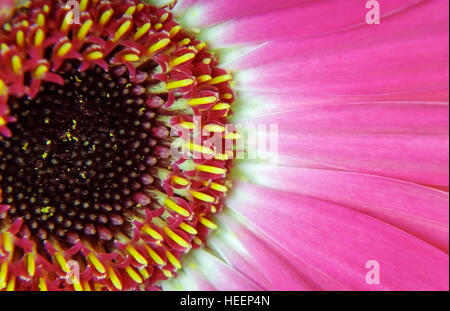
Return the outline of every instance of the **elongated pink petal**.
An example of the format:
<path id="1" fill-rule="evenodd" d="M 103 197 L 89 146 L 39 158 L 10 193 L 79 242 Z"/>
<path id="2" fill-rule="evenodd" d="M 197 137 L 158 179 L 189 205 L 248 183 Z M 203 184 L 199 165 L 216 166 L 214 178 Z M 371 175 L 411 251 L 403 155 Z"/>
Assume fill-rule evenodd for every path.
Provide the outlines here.
<path id="1" fill-rule="evenodd" d="M 449 176 L 448 105 L 437 104 L 387 103 L 361 104 L 322 107 L 271 114 L 260 118 L 244 118 L 238 121 L 247 124 L 278 124 L 279 128 L 278 142 L 279 146 L 280 162 L 289 166 L 300 166 L 318 168 L 327 168 L 381 175 L 431 185 L 448 186 Z"/>
<path id="2" fill-rule="evenodd" d="M 341 205 L 368 215 L 395 226 L 409 233 L 422 239 L 448 253 L 449 241 L 449 194 L 414 184 L 377 176 L 337 171 L 280 167 L 248 164 L 239 166 L 249 180 L 260 185 L 275 189 L 312 197 Z"/>
<path id="3" fill-rule="evenodd" d="M 417 238 L 378 220 L 345 207 L 308 197 L 238 182 L 234 195 L 227 202 L 231 208 L 245 217 L 249 221 L 245 225 L 252 226 L 257 233 L 266 235 L 268 242 L 277 243 L 293 256 L 297 257 L 319 269 L 341 283 L 358 290 L 448 290 L 449 282 L 448 255 Z M 375 260 L 381 264 L 381 284 L 376 286 L 367 284 L 365 279 L 367 271 L 364 266 L 371 260 Z M 273 266 L 266 269 L 278 269 Z"/>

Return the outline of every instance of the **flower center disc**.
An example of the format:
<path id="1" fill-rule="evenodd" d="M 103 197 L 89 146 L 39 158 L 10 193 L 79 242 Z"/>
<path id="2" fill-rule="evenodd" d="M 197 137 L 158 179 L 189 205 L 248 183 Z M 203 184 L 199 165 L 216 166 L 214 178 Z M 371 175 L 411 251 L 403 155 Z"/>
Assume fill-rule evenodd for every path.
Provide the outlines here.
<path id="1" fill-rule="evenodd" d="M 227 119 L 235 96 L 230 86 L 231 77 L 225 70 L 218 68 L 218 61 L 206 48 L 206 44 L 182 28 L 173 18 L 172 5 L 157 7 L 135 0 L 79 0 L 80 18 L 77 22 L 72 9 L 63 1 L 31 0 L 16 9 L 0 29 L 0 290 L 160 290 L 160 281 L 177 276 L 183 255 L 205 244 L 209 232 L 217 228 L 212 216 L 222 210 L 229 185 L 227 178 L 236 150 L 222 150 L 238 137 L 226 131 Z"/>

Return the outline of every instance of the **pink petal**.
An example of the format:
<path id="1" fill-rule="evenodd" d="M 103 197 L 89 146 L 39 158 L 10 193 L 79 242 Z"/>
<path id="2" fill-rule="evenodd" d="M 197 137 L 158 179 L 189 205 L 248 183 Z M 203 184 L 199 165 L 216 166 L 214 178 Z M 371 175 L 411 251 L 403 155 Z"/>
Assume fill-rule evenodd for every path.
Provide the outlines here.
<path id="1" fill-rule="evenodd" d="M 318 168 L 330 168 L 386 176 L 431 185 L 448 186 L 449 176 L 448 105 L 436 104 L 388 103 L 371 104 L 360 104 L 323 107 L 284 112 L 254 119 L 244 118 L 235 122 L 246 124 L 279 124 L 279 135 L 278 139 L 280 159 L 284 165 Z"/>
<path id="2" fill-rule="evenodd" d="M 238 182 L 234 195 L 227 201 L 231 208 L 245 217 L 249 221 L 245 225 L 251 226 L 256 233 L 264 236 L 268 243 L 275 243 L 284 248 L 286 252 L 310 264 L 339 282 L 353 289 L 360 290 L 449 290 L 449 264 L 448 255 L 427 243 L 385 223 L 345 207 L 308 197 Z M 364 266 L 371 260 L 377 260 L 381 266 L 381 285 L 367 285 L 365 278 L 368 271 Z M 267 269 L 278 269 L 277 266 L 268 266 Z"/>
<path id="3" fill-rule="evenodd" d="M 338 204 L 378 219 L 422 239 L 448 253 L 449 249 L 449 194 L 418 185 L 377 176 L 336 171 L 280 167 L 248 164 L 239 166 L 253 183 L 282 191 L 290 192 L 319 199 Z"/>

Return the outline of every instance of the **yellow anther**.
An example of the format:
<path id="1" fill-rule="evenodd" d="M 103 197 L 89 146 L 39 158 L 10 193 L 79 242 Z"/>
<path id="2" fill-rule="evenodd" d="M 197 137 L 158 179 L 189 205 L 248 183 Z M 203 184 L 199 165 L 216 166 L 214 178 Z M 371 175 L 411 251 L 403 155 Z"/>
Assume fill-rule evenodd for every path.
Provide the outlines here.
<path id="1" fill-rule="evenodd" d="M 72 44 L 70 42 L 66 42 L 59 48 L 57 52 L 57 56 L 61 58 L 65 56 L 72 48 Z"/>
<path id="2" fill-rule="evenodd" d="M 210 220 L 202 216 L 200 217 L 199 218 L 200 223 L 207 227 L 208 228 L 212 230 L 216 230 L 218 227 L 217 225 Z"/>
<path id="3" fill-rule="evenodd" d="M 74 20 L 74 13 L 73 11 L 69 11 L 65 16 L 62 23 L 60 28 L 62 32 L 66 32 L 70 27 L 73 24 Z"/>
<path id="4" fill-rule="evenodd" d="M 39 281 L 39 290 L 42 291 L 48 291 L 47 285 L 44 278 L 40 278 Z"/>
<path id="5" fill-rule="evenodd" d="M 214 167 L 216 166 L 202 165 L 198 165 L 197 168 L 197 170 L 202 171 L 208 173 L 210 173 L 220 175 L 226 174 L 227 170 L 222 168 Z"/>
<path id="6" fill-rule="evenodd" d="M 178 270 L 182 268 L 182 266 L 180 262 L 170 251 L 166 251 L 166 255 L 169 262 Z"/>
<path id="7" fill-rule="evenodd" d="M 38 15 L 36 21 L 36 22 L 40 27 L 44 27 L 45 25 L 45 16 L 41 13 L 39 14 Z"/>
<path id="8" fill-rule="evenodd" d="M 23 26 L 25 27 L 29 27 L 30 24 L 29 23 L 27 20 L 23 20 L 22 23 Z"/>
<path id="9" fill-rule="evenodd" d="M 195 244 L 199 245 L 200 246 L 204 245 L 203 244 L 203 241 L 197 237 L 194 237 L 194 240 L 193 240 Z"/>
<path id="10" fill-rule="evenodd" d="M 85 11 L 87 8 L 89 0 L 81 0 L 80 3 L 80 11 Z"/>
<path id="11" fill-rule="evenodd" d="M 114 286 L 119 290 L 122 290 L 123 287 L 121 282 L 119 278 L 115 272 L 112 268 L 109 268 L 108 273 L 109 278 Z"/>
<path id="12" fill-rule="evenodd" d="M 192 152 L 198 152 L 207 155 L 213 155 L 214 153 L 214 151 L 210 148 L 205 146 L 201 146 L 193 143 L 186 143 L 185 145 L 187 149 L 191 151 Z"/>
<path id="13" fill-rule="evenodd" d="M 230 159 L 230 157 L 226 154 L 218 154 L 216 155 L 215 155 L 214 159 L 219 160 L 221 160 L 226 161 Z"/>
<path id="14" fill-rule="evenodd" d="M 9 233 L 8 232 L 4 232 L 3 235 L 3 247 L 6 251 L 7 253 L 11 253 L 13 251 L 14 245 L 13 245 L 11 237 Z"/>
<path id="15" fill-rule="evenodd" d="M 0 96 L 5 95 L 6 95 L 8 91 L 7 87 L 3 81 L 3 80 L 0 79 Z"/>
<path id="16" fill-rule="evenodd" d="M 223 75 L 213 78 L 209 83 L 209 84 L 214 85 L 226 82 L 232 80 L 232 76 L 228 74 L 224 75 Z"/>
<path id="17" fill-rule="evenodd" d="M 123 56 L 123 60 L 127 62 L 136 62 L 140 60 L 138 59 L 140 59 L 138 55 L 134 54 L 127 54 Z"/>
<path id="18" fill-rule="evenodd" d="M 35 34 L 34 41 L 34 46 L 41 46 L 45 38 L 45 35 L 43 30 L 42 29 L 38 29 Z"/>
<path id="19" fill-rule="evenodd" d="M 148 263 L 146 259 L 131 245 L 128 245 L 126 249 L 129 254 L 140 264 L 146 266 L 148 265 Z"/>
<path id="20" fill-rule="evenodd" d="M 194 47 L 199 51 L 200 51 L 204 49 L 205 47 L 206 49 L 206 43 L 204 42 L 202 42 L 198 44 Z"/>
<path id="21" fill-rule="evenodd" d="M 101 26 L 105 26 L 109 21 L 113 14 L 113 9 L 109 9 L 102 13 L 99 23 Z"/>
<path id="22" fill-rule="evenodd" d="M 143 231 L 153 238 L 153 239 L 158 240 L 162 240 L 163 238 L 157 231 L 153 229 L 149 226 L 148 225 L 144 225 L 143 229 L 142 227 L 142 231 Z"/>
<path id="23" fill-rule="evenodd" d="M 95 51 L 90 53 L 89 53 L 87 57 L 88 60 L 95 60 L 102 59 L 104 54 L 99 51 Z"/>
<path id="24" fill-rule="evenodd" d="M 214 124 L 209 124 L 204 127 L 204 130 L 214 133 L 222 133 L 226 131 L 225 127 L 220 125 Z"/>
<path id="25" fill-rule="evenodd" d="M 210 81 L 213 78 L 209 75 L 204 75 L 197 77 L 196 80 L 198 83 L 202 83 Z"/>
<path id="26" fill-rule="evenodd" d="M 131 6 L 126 10 L 125 15 L 132 15 L 134 14 L 136 10 L 136 6 Z"/>
<path id="27" fill-rule="evenodd" d="M 205 97 L 192 99 L 188 101 L 188 105 L 192 106 L 196 106 L 203 105 L 211 104 L 217 101 L 217 99 L 215 96 L 211 96 L 209 97 Z"/>
<path id="28" fill-rule="evenodd" d="M 233 133 L 229 133 L 225 135 L 225 139 L 233 140 L 237 140 L 241 138 L 241 135 L 239 133 L 235 133 L 231 132 Z"/>
<path id="29" fill-rule="evenodd" d="M 137 5 L 137 7 L 138 11 L 142 11 L 143 8 L 144 10 L 145 6 L 143 3 L 141 3 Z"/>
<path id="30" fill-rule="evenodd" d="M 228 93 L 224 95 L 223 98 L 229 100 L 233 98 L 233 94 Z"/>
<path id="31" fill-rule="evenodd" d="M 73 287 L 74 287 L 75 291 L 79 292 L 83 291 L 83 288 L 80 282 L 77 278 L 73 278 L 71 279 L 72 283 Z"/>
<path id="32" fill-rule="evenodd" d="M 207 203 L 213 203 L 215 202 L 215 198 L 209 195 L 205 194 L 201 192 L 194 191 L 190 191 L 190 192 L 193 197 L 198 199 Z"/>
<path id="33" fill-rule="evenodd" d="M 231 105 L 226 103 L 219 103 L 215 105 L 212 109 L 212 110 L 216 111 L 225 110 L 229 110 L 231 107 Z"/>
<path id="34" fill-rule="evenodd" d="M 163 25 L 162 23 L 158 23 L 154 25 L 154 29 L 158 31 L 158 30 L 162 29 Z"/>
<path id="35" fill-rule="evenodd" d="M 131 266 L 127 266 L 125 269 L 125 270 L 127 273 L 136 283 L 141 284 L 142 284 L 143 281 L 141 277 Z"/>
<path id="36" fill-rule="evenodd" d="M 13 291 L 15 290 L 16 278 L 17 277 L 14 276 L 10 277 L 7 287 L 6 291 Z"/>
<path id="37" fill-rule="evenodd" d="M 0 126 L 2 126 L 6 125 L 6 123 L 5 119 L 1 116 L 0 117 Z"/>
<path id="38" fill-rule="evenodd" d="M 148 50 L 148 54 L 152 54 L 164 48 L 171 43 L 170 39 L 166 38 L 165 38 L 152 45 Z"/>
<path id="39" fill-rule="evenodd" d="M 48 67 L 45 65 L 42 64 L 40 65 L 35 69 L 34 74 L 35 77 L 40 78 L 44 76 L 48 71 Z"/>
<path id="40" fill-rule="evenodd" d="M 64 272 L 69 273 L 71 271 L 70 268 L 70 267 L 65 259 L 62 255 L 61 253 L 56 253 L 55 256 L 56 261 L 57 261 L 61 268 Z"/>
<path id="41" fill-rule="evenodd" d="M 161 269 L 161 270 L 166 277 L 170 279 L 171 277 L 172 279 L 173 275 L 171 271 L 165 269 Z"/>
<path id="42" fill-rule="evenodd" d="M 212 189 L 220 192 L 225 193 L 229 190 L 228 189 L 226 186 L 216 183 L 212 182 L 210 186 L 211 188 Z M 206 180 L 203 184 L 206 186 L 209 184 Z"/>
<path id="43" fill-rule="evenodd" d="M 89 283 L 90 282 L 84 281 L 83 284 L 84 291 L 92 291 L 92 289 Z"/>
<path id="44" fill-rule="evenodd" d="M 169 82 L 167 85 L 167 89 L 170 90 L 174 89 L 179 88 L 190 86 L 195 82 L 191 79 L 183 79 L 185 80 L 173 81 Z"/>
<path id="45" fill-rule="evenodd" d="M 81 41 L 85 39 L 85 38 L 89 32 L 93 25 L 93 21 L 90 19 L 84 22 L 80 28 L 77 34 L 77 39 Z"/>
<path id="46" fill-rule="evenodd" d="M 187 62 L 195 58 L 195 54 L 193 53 L 187 53 L 175 59 L 170 62 L 170 66 L 173 67 L 175 67 L 179 65 Z"/>
<path id="47" fill-rule="evenodd" d="M 91 263 L 99 273 L 103 274 L 107 271 L 106 270 L 104 266 L 99 260 L 93 253 L 90 253 L 88 256 L 88 258 Z"/>
<path id="48" fill-rule="evenodd" d="M 19 30 L 16 34 L 16 41 L 18 46 L 23 46 L 24 44 L 24 34 L 22 30 Z"/>
<path id="49" fill-rule="evenodd" d="M 214 215 L 217 211 L 217 208 L 214 206 L 211 207 L 211 211 Z"/>
<path id="50" fill-rule="evenodd" d="M 167 199 L 166 201 L 165 199 L 164 205 L 184 217 L 189 217 L 190 215 L 189 211 L 183 208 L 174 202 L 169 199 Z"/>
<path id="51" fill-rule="evenodd" d="M 27 261 L 27 269 L 28 275 L 32 277 L 35 275 L 36 267 L 35 260 L 35 256 L 33 253 L 29 253 L 27 256 L 26 263 Z"/>
<path id="52" fill-rule="evenodd" d="M 160 21 L 163 22 L 164 22 L 168 19 L 169 15 L 168 13 L 164 13 L 160 18 Z"/>
<path id="53" fill-rule="evenodd" d="M 140 27 L 136 32 L 134 36 L 134 40 L 138 40 L 139 39 L 149 31 L 151 27 L 151 23 L 146 23 Z"/>
<path id="54" fill-rule="evenodd" d="M 186 46 L 190 44 L 191 42 L 192 41 L 188 38 L 186 38 L 182 40 L 179 42 L 180 47 L 181 46 Z"/>
<path id="55" fill-rule="evenodd" d="M 122 24 L 116 32 L 114 38 L 113 37 L 113 42 L 117 42 L 120 39 L 125 35 L 132 25 L 132 22 L 129 20 L 126 21 L 122 23 Z"/>
<path id="56" fill-rule="evenodd" d="M 43 9 L 45 13 L 49 13 L 50 11 L 50 7 L 48 5 L 44 5 L 43 8 Z"/>
<path id="57" fill-rule="evenodd" d="M 183 222 L 180 224 L 180 228 L 186 232 L 190 234 L 194 235 L 198 234 L 198 231 L 193 227 Z"/>
<path id="58" fill-rule="evenodd" d="M 176 243 L 181 246 L 185 248 L 189 248 L 190 246 L 191 245 L 180 236 L 173 231 L 168 227 L 164 227 L 164 231 L 167 235 L 170 238 Z"/>
<path id="59" fill-rule="evenodd" d="M 149 255 L 152 259 L 157 265 L 162 266 L 166 263 L 164 261 L 159 255 L 159 254 L 147 245 L 145 245 L 146 248 Z"/>
<path id="60" fill-rule="evenodd" d="M 141 268 L 143 269 L 139 269 L 139 272 L 141 275 L 145 280 L 150 278 L 150 274 L 148 272 L 146 268 Z"/>
<path id="61" fill-rule="evenodd" d="M 13 71 L 17 74 L 19 74 L 21 72 L 22 66 L 22 62 L 19 56 L 18 55 L 14 55 L 11 59 L 11 64 Z"/>
<path id="62" fill-rule="evenodd" d="M 181 30 L 183 28 L 179 25 L 175 26 L 169 31 L 170 38 L 171 36 L 171 38 L 175 37 Z"/>
<path id="63" fill-rule="evenodd" d="M 8 267 L 8 262 L 6 261 L 2 263 L 0 270 L 0 290 L 4 289 L 7 285 L 7 281 Z"/>
<path id="64" fill-rule="evenodd" d="M 185 186 L 189 185 L 190 182 L 186 179 L 178 176 L 173 176 L 172 178 L 173 182 L 179 185 L 184 187 Z"/>
<path id="65" fill-rule="evenodd" d="M 183 128 L 192 130 L 196 127 L 195 126 L 193 122 L 183 122 L 179 124 L 183 127 Z"/>

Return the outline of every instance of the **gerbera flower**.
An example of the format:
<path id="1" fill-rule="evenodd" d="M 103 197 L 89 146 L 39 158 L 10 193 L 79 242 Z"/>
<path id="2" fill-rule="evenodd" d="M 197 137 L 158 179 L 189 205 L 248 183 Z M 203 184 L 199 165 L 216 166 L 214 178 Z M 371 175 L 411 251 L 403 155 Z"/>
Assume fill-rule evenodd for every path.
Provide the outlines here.
<path id="1" fill-rule="evenodd" d="M 107 1 L 79 1 L 80 16 L 61 1 L 34 1 L 17 4 L 15 10 L 9 1 L 2 2 L 0 45 L 0 149 L 1 157 L 0 289 L 45 290 L 199 289 L 240 290 L 448 289 L 448 3 L 441 1 L 411 1 L 381 2 L 383 20 L 379 26 L 365 24 L 365 1 L 284 1 L 185 0 L 176 5 L 170 1 Z M 232 107 L 234 123 L 279 125 L 278 166 L 271 161 L 241 161 L 229 177 L 234 154 L 216 152 L 238 136 L 232 132 L 210 145 L 212 134 L 224 132 Z M 371 283 L 366 276 L 370 262 L 380 266 L 379 282 Z M 229 73 L 220 67 L 232 71 L 238 96 L 236 104 Z M 197 118 L 208 132 L 196 136 Z M 174 157 L 173 145 L 182 147 L 183 157 Z M 230 184 L 233 179 L 233 190 L 225 201 Z M 268 134 L 259 133 L 262 142 Z"/>

